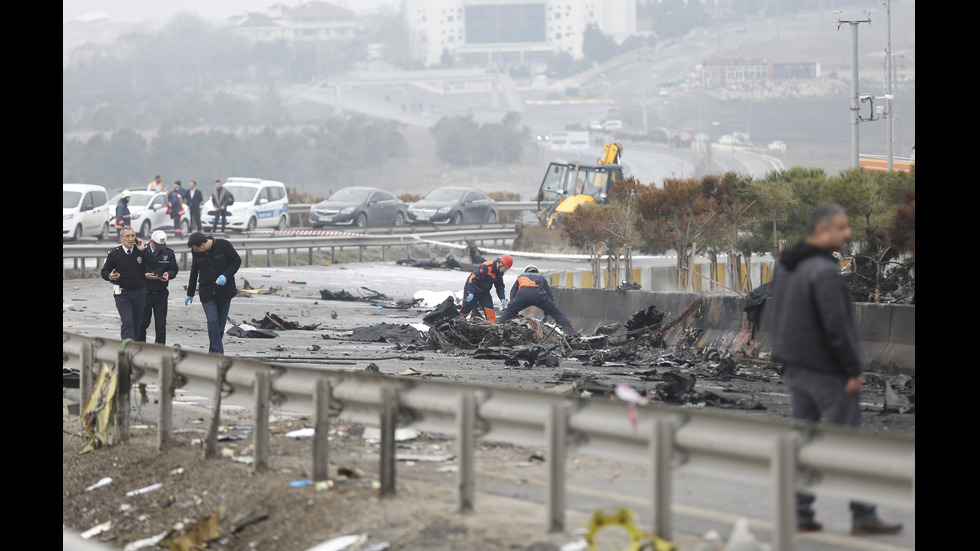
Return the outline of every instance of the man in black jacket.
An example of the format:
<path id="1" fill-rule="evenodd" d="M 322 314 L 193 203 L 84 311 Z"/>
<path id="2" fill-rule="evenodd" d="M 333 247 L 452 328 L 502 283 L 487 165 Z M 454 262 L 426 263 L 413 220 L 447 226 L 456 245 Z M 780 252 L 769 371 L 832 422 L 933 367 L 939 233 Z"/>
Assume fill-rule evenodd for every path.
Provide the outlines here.
<path id="1" fill-rule="evenodd" d="M 109 250 L 101 271 L 102 279 L 113 283 L 114 300 L 121 320 L 120 338 L 138 340 L 137 326 L 142 320 L 146 291 L 146 280 L 145 275 L 148 270 L 156 270 L 159 262 L 142 240 L 138 239 L 132 227 L 127 226 L 121 229 L 120 236 L 121 245 Z"/>
<path id="2" fill-rule="evenodd" d="M 158 269 L 146 272 L 146 299 L 141 322 L 138 328 L 138 335 L 137 340 L 145 342 L 148 329 L 152 318 L 154 323 L 155 331 L 155 344 L 166 344 L 166 328 L 169 294 L 168 287 L 169 281 L 175 278 L 179 270 L 177 260 L 173 250 L 166 246 L 166 233 L 161 230 L 157 230 L 152 233 L 150 245 L 151 251 L 159 264 Z"/>
<path id="3" fill-rule="evenodd" d="M 863 381 L 861 351 L 850 292 L 840 272 L 839 264 L 833 253 L 842 249 L 852 236 L 845 210 L 837 205 L 827 205 L 815 208 L 808 222 L 808 238 L 782 253 L 774 271 L 771 300 L 774 334 L 772 358 L 783 364 L 791 401 L 792 418 L 815 422 L 822 420 L 832 423 L 856 427 L 861 425 L 860 390 Z M 902 525 L 887 523 L 878 518 L 875 505 L 851 500 L 852 534 L 893 534 L 902 530 Z M 823 526 L 816 521 L 813 507 L 814 494 L 797 492 L 797 512 L 798 532 L 819 531 Z"/>
<path id="4" fill-rule="evenodd" d="M 185 306 L 192 302 L 195 291 L 199 286 L 201 303 L 206 315 L 209 340 L 209 353 L 224 354 L 222 340 L 230 306 L 231 299 L 238 294 L 234 276 L 241 265 L 241 258 L 229 241 L 207 236 L 200 232 L 194 232 L 189 236 L 188 245 L 192 251 L 192 263 L 185 301 Z"/>

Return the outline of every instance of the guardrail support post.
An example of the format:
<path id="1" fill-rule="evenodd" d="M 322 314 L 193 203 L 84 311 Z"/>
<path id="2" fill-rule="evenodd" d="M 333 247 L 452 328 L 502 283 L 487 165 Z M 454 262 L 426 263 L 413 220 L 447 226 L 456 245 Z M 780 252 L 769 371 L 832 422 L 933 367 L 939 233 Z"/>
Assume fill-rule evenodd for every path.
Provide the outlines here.
<path id="1" fill-rule="evenodd" d="M 273 249 L 267 249 L 266 251 L 267 267 L 271 267 L 271 258 L 273 253 Z"/>
<path id="2" fill-rule="evenodd" d="M 245 267 L 249 267 L 250 263 L 251 254 L 251 250 L 246 248 L 245 253 Z M 185 270 L 186 268 L 186 261 L 185 263 Z"/>
<path id="3" fill-rule="evenodd" d="M 475 490 L 474 469 L 475 443 L 473 422 L 475 418 L 475 404 L 474 395 L 467 393 L 462 393 L 459 397 L 456 414 L 457 432 L 457 447 L 456 454 L 458 458 L 457 487 L 457 497 L 458 513 L 473 511 Z"/>
<path id="4" fill-rule="evenodd" d="M 318 379 L 314 389 L 315 421 L 313 444 L 313 482 L 325 481 L 329 479 L 328 446 L 331 385 L 328 380 Z"/>
<path id="5" fill-rule="evenodd" d="M 382 249 L 381 261 L 386 261 L 386 252 L 387 246 L 383 245 L 382 245 L 381 249 Z"/>
<path id="6" fill-rule="evenodd" d="M 292 248 L 288 247 L 286 249 L 287 262 L 287 266 L 291 266 L 291 256 Z"/>
<path id="7" fill-rule="evenodd" d="M 255 409 L 254 454 L 253 471 L 258 471 L 267 467 L 269 463 L 269 406 L 271 390 L 270 375 L 268 371 L 261 370 L 256 372 Z"/>
<path id="8" fill-rule="evenodd" d="M 172 356 L 164 356 L 162 359 L 162 366 L 158 375 L 159 399 L 159 412 L 157 442 L 158 450 L 164 450 L 171 441 L 172 427 L 172 400 L 171 391 L 174 368 L 174 360 Z"/>
<path id="9" fill-rule="evenodd" d="M 335 247 L 331 245 L 330 250 L 330 263 L 333 264 L 335 263 Z"/>
<path id="10" fill-rule="evenodd" d="M 116 411 L 115 430 L 119 443 L 128 440 L 129 436 L 130 408 L 131 376 L 131 363 L 125 349 L 128 339 L 123 341 L 123 343 L 117 355 L 117 370 Z"/>
<path id="11" fill-rule="evenodd" d="M 553 404 L 550 409 L 546 423 L 545 434 L 548 450 L 547 526 L 547 531 L 551 533 L 564 531 L 565 493 L 565 466 L 566 444 L 566 428 L 567 422 L 562 404 Z"/>
<path id="12" fill-rule="evenodd" d="M 80 361 L 79 388 L 80 392 L 79 399 L 80 404 L 79 415 L 85 406 L 86 402 L 92 391 L 94 378 L 94 353 L 92 343 L 86 342 L 82 344 Z"/>
<path id="13" fill-rule="evenodd" d="M 649 440 L 651 463 L 652 493 L 652 527 L 654 534 L 661 538 L 668 540 L 672 539 L 672 519 L 671 504 L 672 498 L 671 459 L 673 448 L 673 431 L 672 424 L 666 419 L 655 418 L 653 422 L 653 430 Z"/>
<path id="14" fill-rule="evenodd" d="M 773 486 L 774 508 L 773 537 L 772 544 L 774 549 L 789 551 L 794 550 L 794 536 L 796 532 L 796 502 L 795 493 L 797 464 L 796 445 L 796 438 L 792 435 L 782 435 L 775 439 L 772 457 L 770 466 Z"/>
<path id="15" fill-rule="evenodd" d="M 396 414 L 398 406 L 397 402 L 398 398 L 394 389 L 386 388 L 382 391 L 381 417 L 380 430 L 381 434 L 380 467 L 380 497 L 395 495 L 395 469 L 396 463 L 395 432 Z"/>
<path id="16" fill-rule="evenodd" d="M 217 453 L 217 435 L 220 418 L 220 413 L 221 395 L 227 372 L 231 368 L 231 360 L 224 360 L 216 367 L 215 396 L 212 408 L 212 416 L 205 442 L 204 458 L 209 459 L 215 457 Z"/>
<path id="17" fill-rule="evenodd" d="M 308 251 L 309 265 L 312 266 L 313 264 L 313 260 L 314 248 L 310 247 Z"/>
<path id="18" fill-rule="evenodd" d="M 358 255 L 359 262 L 363 262 L 363 258 L 364 246 L 359 246 L 358 249 L 359 250 Z"/>

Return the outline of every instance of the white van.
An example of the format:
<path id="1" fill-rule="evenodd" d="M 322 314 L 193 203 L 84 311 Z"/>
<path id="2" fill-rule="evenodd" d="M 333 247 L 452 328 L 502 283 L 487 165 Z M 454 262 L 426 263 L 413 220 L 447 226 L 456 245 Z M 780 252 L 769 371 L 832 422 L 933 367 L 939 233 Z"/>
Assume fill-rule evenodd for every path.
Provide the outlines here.
<path id="1" fill-rule="evenodd" d="M 282 182 L 253 178 L 232 177 L 223 182 L 222 186 L 234 197 L 234 203 L 228 208 L 227 227 L 238 231 L 252 231 L 259 228 L 287 229 L 289 221 L 287 192 Z M 211 224 L 214 217 L 208 214 L 214 207 L 209 193 L 207 200 L 202 207 L 202 221 L 206 226 Z"/>
<path id="2" fill-rule="evenodd" d="M 107 200 L 107 192 L 103 186 L 77 183 L 63 183 L 63 240 L 77 241 L 84 235 L 94 236 L 101 240 L 107 237 L 110 231 L 110 220 L 114 214 Z"/>

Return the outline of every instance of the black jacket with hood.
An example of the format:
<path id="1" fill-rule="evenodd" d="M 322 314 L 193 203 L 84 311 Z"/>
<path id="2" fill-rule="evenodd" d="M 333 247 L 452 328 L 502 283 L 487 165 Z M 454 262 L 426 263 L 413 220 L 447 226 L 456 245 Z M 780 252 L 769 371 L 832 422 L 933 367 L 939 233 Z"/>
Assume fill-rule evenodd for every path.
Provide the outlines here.
<path id="1" fill-rule="evenodd" d="M 774 271 L 771 302 L 774 337 L 772 358 L 788 367 L 806 369 L 827 374 L 840 375 L 849 378 L 860 375 L 862 370 L 861 347 L 858 337 L 850 292 L 840 272 L 838 262 L 831 253 L 805 242 L 800 242 L 782 254 Z"/>

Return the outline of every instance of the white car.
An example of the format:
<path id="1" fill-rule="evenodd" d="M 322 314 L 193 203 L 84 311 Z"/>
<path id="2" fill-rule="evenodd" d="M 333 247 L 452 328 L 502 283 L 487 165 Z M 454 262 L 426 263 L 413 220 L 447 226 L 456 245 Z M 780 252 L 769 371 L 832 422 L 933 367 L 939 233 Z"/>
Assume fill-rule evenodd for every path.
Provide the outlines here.
<path id="1" fill-rule="evenodd" d="M 733 145 L 734 143 L 734 137 L 729 134 L 725 134 L 727 135 L 723 135 L 719 138 L 718 143 L 722 145 Z"/>
<path id="2" fill-rule="evenodd" d="M 774 140 L 768 144 L 768 148 L 773 151 L 786 152 L 787 147 L 784 141 L 778 140 Z"/>
<path id="3" fill-rule="evenodd" d="M 143 190 L 130 190 L 131 195 L 128 206 L 130 213 L 130 224 L 140 237 L 149 239 L 153 231 L 158 230 L 173 232 L 173 220 L 167 212 L 167 191 L 149 191 Z M 180 222 L 181 230 L 183 235 L 188 235 L 190 226 L 190 208 L 185 206 Z M 111 214 L 110 218 L 114 223 L 116 206 L 121 198 L 121 193 L 113 197 L 109 202 Z"/>
<path id="4" fill-rule="evenodd" d="M 623 130 L 623 124 L 621 120 L 607 120 L 603 125 L 604 129 L 608 131 L 611 130 Z"/>
<path id="5" fill-rule="evenodd" d="M 287 229 L 289 224 L 287 189 L 282 182 L 253 178 L 231 177 L 221 184 L 234 198 L 234 202 L 228 209 L 227 228 L 240 231 L 253 231 L 258 228 Z M 207 212 L 215 210 L 209 194 L 208 198 L 202 206 L 202 220 L 205 225 L 211 224 L 214 217 Z"/>
<path id="6" fill-rule="evenodd" d="M 114 213 L 114 207 L 110 208 L 107 198 L 107 192 L 103 186 L 77 183 L 63 183 L 63 240 L 77 241 L 84 235 L 96 236 L 100 240 L 106 238 L 110 232 L 110 220 Z"/>

